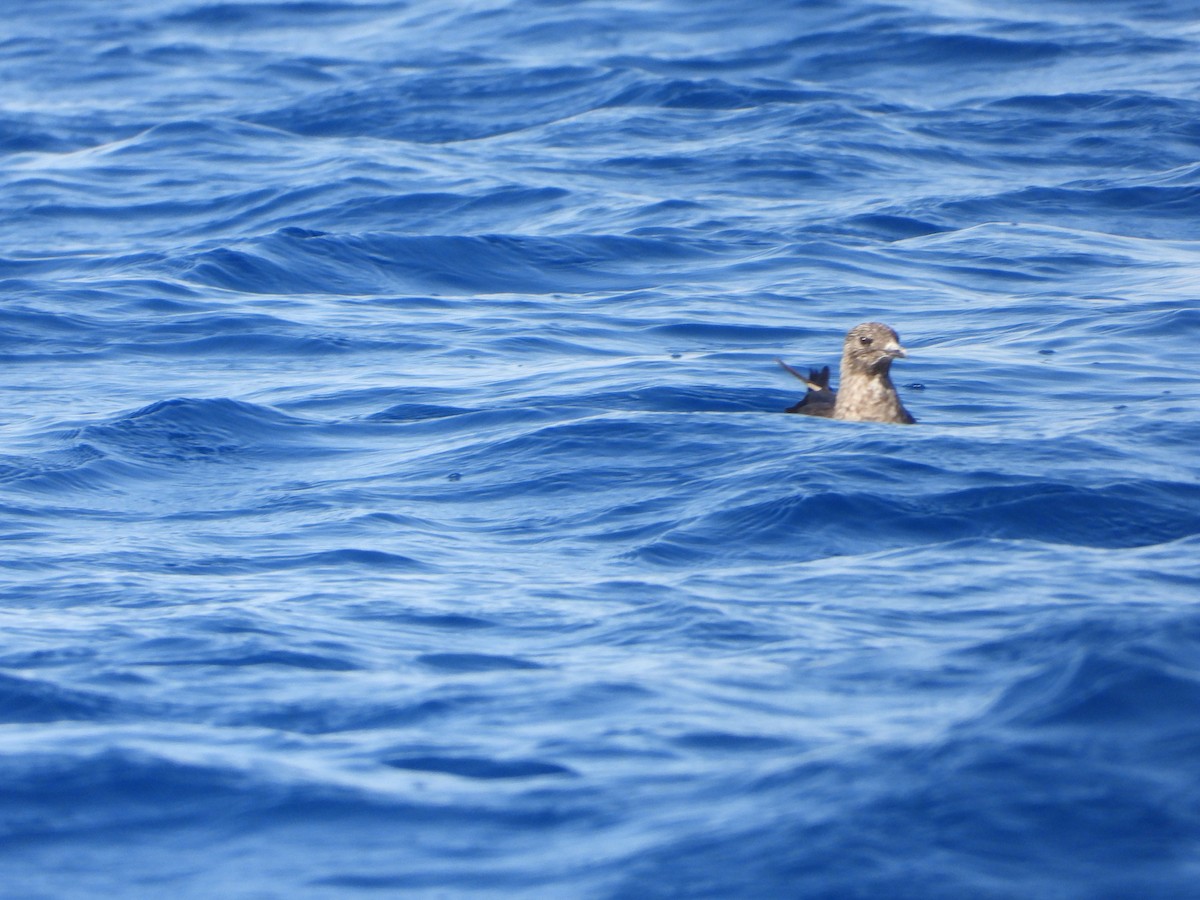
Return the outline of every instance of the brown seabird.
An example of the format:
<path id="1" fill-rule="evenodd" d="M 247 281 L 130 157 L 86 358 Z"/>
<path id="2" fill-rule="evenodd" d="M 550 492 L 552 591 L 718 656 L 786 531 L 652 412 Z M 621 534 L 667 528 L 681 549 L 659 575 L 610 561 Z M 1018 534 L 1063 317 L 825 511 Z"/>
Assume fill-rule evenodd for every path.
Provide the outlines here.
<path id="1" fill-rule="evenodd" d="M 911 424 L 916 421 L 903 406 L 889 374 L 892 361 L 907 355 L 895 331 L 887 325 L 872 322 L 857 325 L 847 334 L 843 347 L 839 388 L 835 391 L 829 387 L 830 367 L 810 371 L 807 377 L 780 360 L 784 369 L 806 383 L 809 391 L 800 402 L 789 408 L 786 412 L 853 421 Z"/>

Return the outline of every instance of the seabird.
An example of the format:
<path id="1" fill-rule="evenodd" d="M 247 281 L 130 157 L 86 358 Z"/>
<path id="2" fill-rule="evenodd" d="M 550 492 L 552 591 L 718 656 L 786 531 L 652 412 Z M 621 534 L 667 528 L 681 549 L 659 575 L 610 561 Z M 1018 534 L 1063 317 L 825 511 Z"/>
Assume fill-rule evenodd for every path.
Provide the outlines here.
<path id="1" fill-rule="evenodd" d="M 845 338 L 841 363 L 839 388 L 835 391 L 829 387 L 830 367 L 810 371 L 807 377 L 781 360 L 779 365 L 806 384 L 808 392 L 800 402 L 789 408 L 786 412 L 853 421 L 911 424 L 916 421 L 903 406 L 889 374 L 892 361 L 907 356 L 895 331 L 887 325 L 872 322 L 858 325 L 851 329 Z"/>

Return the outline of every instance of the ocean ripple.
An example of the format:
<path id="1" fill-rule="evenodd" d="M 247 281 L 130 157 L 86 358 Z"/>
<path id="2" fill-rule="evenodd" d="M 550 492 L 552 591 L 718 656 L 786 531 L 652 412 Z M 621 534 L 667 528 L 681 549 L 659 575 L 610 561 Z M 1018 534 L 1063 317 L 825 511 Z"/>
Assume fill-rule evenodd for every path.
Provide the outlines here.
<path id="1" fill-rule="evenodd" d="M 0 349 L 8 376 L 0 428 L 0 703 L 5 890 L 17 896 L 176 896 L 831 897 L 1191 896 L 1196 882 L 1200 487 L 1197 367 L 1198 32 L 1183 5 L 1104 0 L 1084 14 L 1068 3 L 725 3 L 124 0 L 104 5 L 61 0 L 6 9 L 0 120 Z M 896 326 L 909 353 L 892 372 L 919 425 L 904 428 L 785 415 L 804 387 L 776 364 L 836 368 L 846 328 L 873 319 Z"/>

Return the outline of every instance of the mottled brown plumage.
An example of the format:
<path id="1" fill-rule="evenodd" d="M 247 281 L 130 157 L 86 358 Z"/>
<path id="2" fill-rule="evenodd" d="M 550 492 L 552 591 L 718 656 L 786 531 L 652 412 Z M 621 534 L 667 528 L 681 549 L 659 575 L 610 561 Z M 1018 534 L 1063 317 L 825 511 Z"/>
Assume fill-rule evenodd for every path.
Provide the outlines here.
<path id="1" fill-rule="evenodd" d="M 865 323 L 857 326 L 848 333 L 843 346 L 839 386 L 836 392 L 829 387 L 829 369 L 811 370 L 807 378 L 780 360 L 781 366 L 807 384 L 808 392 L 800 402 L 789 408 L 787 412 L 852 421 L 910 424 L 916 422 L 902 404 L 890 376 L 891 362 L 907 356 L 894 329 L 880 323 Z"/>

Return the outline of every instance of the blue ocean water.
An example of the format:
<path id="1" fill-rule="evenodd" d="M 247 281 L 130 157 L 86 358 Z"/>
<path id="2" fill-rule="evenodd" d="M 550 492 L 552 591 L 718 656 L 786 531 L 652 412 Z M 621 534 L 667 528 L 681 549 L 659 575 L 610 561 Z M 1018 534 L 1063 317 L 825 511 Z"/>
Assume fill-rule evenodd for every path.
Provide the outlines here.
<path id="1" fill-rule="evenodd" d="M 0 428 L 0 773 L 0 895 L 16 897 L 1197 897 L 1200 868 L 1200 18 L 1187 2 L 766 0 L 748 6 L 704 0 L 344 0 L 257 2 L 47 0 L 5 4 L 0 33 L 0 345 L 6 377 Z M 915 428 L 783 416 L 801 387 L 775 364 L 835 365 L 844 331 L 867 319 L 896 326 L 911 354 L 893 370 Z"/>

